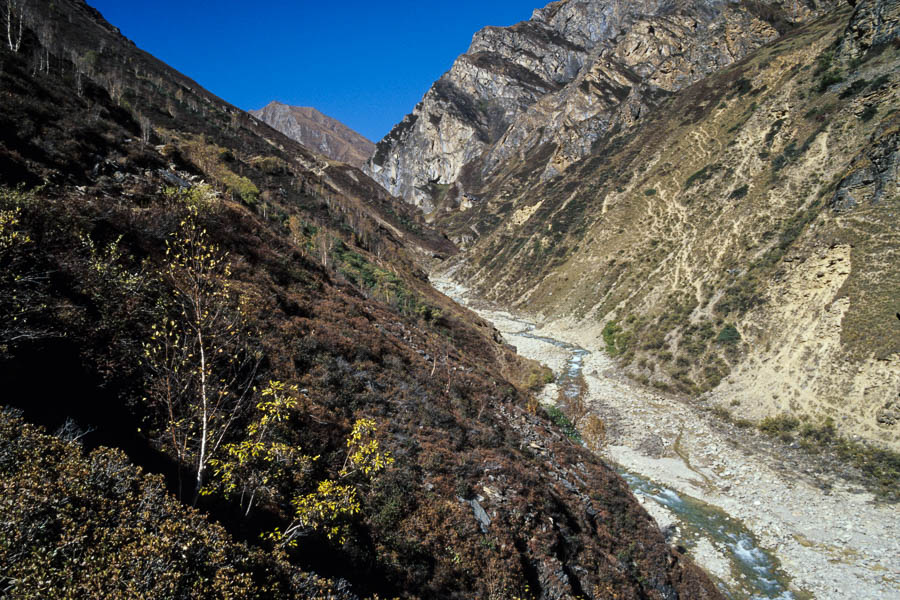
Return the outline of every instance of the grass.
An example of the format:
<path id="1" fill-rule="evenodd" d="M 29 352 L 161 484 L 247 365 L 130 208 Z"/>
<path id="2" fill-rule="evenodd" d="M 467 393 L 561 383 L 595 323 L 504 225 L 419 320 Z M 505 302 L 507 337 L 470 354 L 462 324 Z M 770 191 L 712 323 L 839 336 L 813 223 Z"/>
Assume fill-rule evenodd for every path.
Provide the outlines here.
<path id="1" fill-rule="evenodd" d="M 560 427 L 564 434 L 572 440 L 578 443 L 582 442 L 581 436 L 569 418 L 565 415 L 561 409 L 554 405 L 544 405 L 543 407 L 546 413 L 553 423 Z"/>

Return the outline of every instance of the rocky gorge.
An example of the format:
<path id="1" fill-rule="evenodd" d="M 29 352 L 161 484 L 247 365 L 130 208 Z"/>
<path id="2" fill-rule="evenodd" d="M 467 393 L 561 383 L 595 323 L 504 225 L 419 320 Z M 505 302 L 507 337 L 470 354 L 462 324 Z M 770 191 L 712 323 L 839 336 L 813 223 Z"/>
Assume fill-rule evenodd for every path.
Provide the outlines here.
<path id="1" fill-rule="evenodd" d="M 530 20 L 508 28 L 488 27 L 476 33 L 470 47 L 434 85 L 417 107 L 379 143 L 365 170 L 392 193 L 430 213 L 437 207 L 455 209 L 476 202 L 481 183 L 498 175 L 504 162 L 533 160 L 540 163 L 541 177 L 547 180 L 590 152 L 597 141 L 611 131 L 630 127 L 667 96 L 746 56 L 749 52 L 777 38 L 786 25 L 799 23 L 821 14 L 833 4 L 818 1 L 789 8 L 780 2 L 734 3 L 714 0 L 663 2 L 652 0 L 635 3 L 562 0 L 536 10 Z"/>
<path id="2" fill-rule="evenodd" d="M 598 340 L 603 339 L 630 378 L 660 391 L 707 396 L 737 419 L 794 418 L 811 427 L 832 422 L 841 435 L 897 451 L 900 443 L 896 405 L 900 379 L 900 322 L 895 318 L 900 291 L 898 209 L 899 3 L 887 0 L 846 3 L 671 2 L 634 4 L 617 15 L 617 3 L 570 0 L 536 11 L 532 20 L 510 28 L 485 30 L 409 116 L 381 142 L 367 168 L 381 184 L 420 208 L 462 248 L 458 274 L 482 297 L 514 309 L 576 320 Z M 500 104 L 490 113 L 490 97 Z"/>

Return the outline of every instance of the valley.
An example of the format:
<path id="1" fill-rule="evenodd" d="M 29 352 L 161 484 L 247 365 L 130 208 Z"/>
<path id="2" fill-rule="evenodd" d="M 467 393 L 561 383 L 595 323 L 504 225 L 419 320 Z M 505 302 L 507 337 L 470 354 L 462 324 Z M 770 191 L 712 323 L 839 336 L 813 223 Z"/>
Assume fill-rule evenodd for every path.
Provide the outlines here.
<path id="1" fill-rule="evenodd" d="M 565 395 L 574 393 L 565 386 L 575 378 L 590 412 L 602 418 L 607 434 L 599 454 L 622 469 L 621 473 L 674 545 L 687 546 L 692 557 L 715 577 L 729 598 L 810 598 L 839 600 L 850 597 L 889 599 L 900 593 L 900 532 L 896 505 L 882 503 L 860 486 L 829 471 L 811 455 L 800 455 L 790 447 L 751 430 L 734 427 L 712 413 L 706 400 L 659 393 L 629 380 L 590 335 L 568 322 L 503 310 L 480 299 L 446 274 L 437 273 L 431 280 L 438 289 L 473 309 L 496 326 L 521 355 L 549 365 L 562 385 L 549 384 L 540 399 L 546 405 L 565 404 Z M 775 556 L 780 566 L 765 568 L 767 556 Z"/>
<path id="2" fill-rule="evenodd" d="M 59 598 L 166 598 L 492 600 L 880 600 L 900 597 L 900 52 L 900 0 L 555 0 L 515 26 L 485 26 L 413 109 L 377 144 L 314 108 L 273 103 L 245 112 L 139 47 L 86 0 L 3 0 L 0 69 L 0 600 Z M 302 6 L 334 23 L 335 6 Z M 262 40 L 266 32 L 240 21 L 240 33 Z"/>

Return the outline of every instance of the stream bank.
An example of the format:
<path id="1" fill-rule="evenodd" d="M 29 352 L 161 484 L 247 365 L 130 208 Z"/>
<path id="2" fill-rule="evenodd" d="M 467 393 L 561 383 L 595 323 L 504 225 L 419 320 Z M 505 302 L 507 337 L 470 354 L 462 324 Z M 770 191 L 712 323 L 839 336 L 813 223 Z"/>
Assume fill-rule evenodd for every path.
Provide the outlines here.
<path id="1" fill-rule="evenodd" d="M 437 288 L 493 323 L 521 355 L 543 362 L 555 372 L 558 384 L 547 385 L 542 394 L 541 402 L 554 402 L 577 366 L 588 406 L 607 426 L 607 444 L 601 454 L 618 467 L 644 506 L 675 544 L 687 547 L 693 558 L 721 583 L 727 595 L 734 598 L 894 599 L 900 597 L 900 511 L 897 506 L 877 504 L 871 494 L 835 480 L 826 491 L 800 476 L 776 468 L 777 455 L 757 451 L 758 444 L 748 443 L 751 432 L 735 432 L 699 406 L 645 388 L 620 376 L 613 362 L 585 332 L 558 322 L 536 326 L 526 317 L 491 308 L 467 296 L 466 288 L 443 277 L 431 281 Z M 711 532 L 704 533 L 695 521 L 713 519 Z M 742 568 L 742 564 L 773 584 L 752 582 L 753 573 Z M 703 517 L 685 516 L 684 508 Z M 717 536 L 722 521 L 728 525 Z"/>

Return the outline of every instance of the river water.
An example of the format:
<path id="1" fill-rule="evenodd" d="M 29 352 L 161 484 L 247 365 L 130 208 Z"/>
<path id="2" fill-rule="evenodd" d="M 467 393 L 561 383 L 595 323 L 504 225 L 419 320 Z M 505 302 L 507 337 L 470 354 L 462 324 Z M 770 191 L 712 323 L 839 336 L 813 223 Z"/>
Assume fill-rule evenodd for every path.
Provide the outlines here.
<path id="1" fill-rule="evenodd" d="M 751 532 L 737 519 L 718 508 L 659 484 L 646 477 L 617 467 L 617 470 L 635 494 L 655 503 L 670 511 L 678 525 L 679 543 L 689 551 L 702 540 L 713 545 L 727 560 L 732 575 L 726 580 L 712 575 L 725 596 L 733 600 L 801 600 L 789 589 L 787 576 L 780 570 L 777 559 L 761 547 Z M 591 354 L 588 350 L 566 342 L 533 333 L 535 325 L 524 320 L 503 316 L 521 326 L 521 330 L 508 334 L 514 337 L 528 338 L 550 344 L 564 350 L 568 356 L 565 367 L 557 375 L 557 384 L 562 394 L 571 399 L 587 393 L 582 371 L 585 357 Z M 460 288 L 434 282 L 438 288 L 462 304 L 468 304 L 465 298 L 459 297 Z"/>
<path id="2" fill-rule="evenodd" d="M 683 543 L 688 548 L 694 546 L 698 538 L 704 537 L 723 551 L 730 564 L 733 583 L 719 582 L 720 589 L 727 597 L 735 600 L 766 599 L 792 600 L 797 597 L 788 589 L 787 577 L 780 571 L 777 560 L 759 546 L 755 538 L 743 524 L 718 508 L 658 484 L 638 474 L 619 469 L 619 473 L 627 482 L 634 493 L 657 503 L 672 512 L 677 518 Z M 533 334 L 534 325 L 517 319 L 524 329 L 514 334 L 520 337 L 535 339 L 563 349 L 570 354 L 565 368 L 556 381 L 566 398 L 575 398 L 585 393 L 582 371 L 584 359 L 590 352 L 566 342 Z"/>

